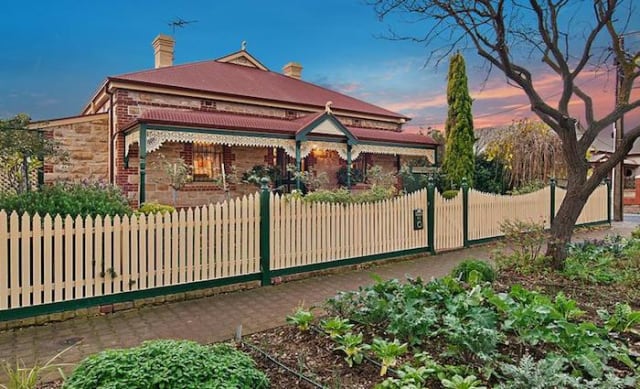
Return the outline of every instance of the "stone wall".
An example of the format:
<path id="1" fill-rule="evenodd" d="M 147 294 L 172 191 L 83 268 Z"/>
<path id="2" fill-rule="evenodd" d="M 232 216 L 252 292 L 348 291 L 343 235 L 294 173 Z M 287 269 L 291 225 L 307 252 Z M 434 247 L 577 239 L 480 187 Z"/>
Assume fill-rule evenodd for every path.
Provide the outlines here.
<path id="1" fill-rule="evenodd" d="M 51 183 L 62 180 L 76 181 L 85 179 L 92 180 L 108 180 L 108 124 L 107 120 L 96 121 L 70 124 L 49 128 L 45 130 L 52 138 L 60 143 L 62 148 L 68 155 L 68 160 L 66 164 L 45 162 L 45 183 Z"/>

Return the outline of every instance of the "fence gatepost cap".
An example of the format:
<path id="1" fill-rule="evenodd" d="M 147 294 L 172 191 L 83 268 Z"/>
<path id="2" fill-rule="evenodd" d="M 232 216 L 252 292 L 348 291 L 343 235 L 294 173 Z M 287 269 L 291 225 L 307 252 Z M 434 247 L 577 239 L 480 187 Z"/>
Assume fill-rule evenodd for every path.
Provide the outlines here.
<path id="1" fill-rule="evenodd" d="M 261 188 L 263 190 L 268 190 L 268 185 L 270 181 L 269 178 L 265 177 L 260 178 Z"/>

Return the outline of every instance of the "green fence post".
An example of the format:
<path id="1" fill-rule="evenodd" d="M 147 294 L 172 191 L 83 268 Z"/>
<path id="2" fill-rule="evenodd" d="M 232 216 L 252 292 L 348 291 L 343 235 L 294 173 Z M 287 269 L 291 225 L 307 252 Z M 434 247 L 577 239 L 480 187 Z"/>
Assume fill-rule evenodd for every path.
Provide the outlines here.
<path id="1" fill-rule="evenodd" d="M 435 185 L 434 180 L 432 176 L 428 177 L 427 194 L 427 212 L 428 234 L 427 238 L 428 240 L 428 244 L 431 254 L 436 254 L 435 245 L 434 233 L 435 223 Z"/>
<path id="2" fill-rule="evenodd" d="M 551 177 L 550 182 L 550 226 L 553 222 L 555 217 L 556 199 L 556 179 Z"/>
<path id="3" fill-rule="evenodd" d="M 269 202 L 270 194 L 268 184 L 270 180 L 264 176 L 261 180 L 260 203 L 260 260 L 261 282 L 261 286 L 266 286 L 271 284 L 270 269 L 270 206 Z"/>
<path id="4" fill-rule="evenodd" d="M 461 186 L 462 190 L 463 212 L 463 244 L 464 248 L 469 247 L 469 234 L 468 230 L 469 204 L 468 200 L 469 190 L 469 186 L 466 178 L 463 178 Z"/>
<path id="5" fill-rule="evenodd" d="M 607 187 L 607 222 L 611 225 L 612 205 L 611 182 L 610 178 L 606 177 L 604 181 Z"/>

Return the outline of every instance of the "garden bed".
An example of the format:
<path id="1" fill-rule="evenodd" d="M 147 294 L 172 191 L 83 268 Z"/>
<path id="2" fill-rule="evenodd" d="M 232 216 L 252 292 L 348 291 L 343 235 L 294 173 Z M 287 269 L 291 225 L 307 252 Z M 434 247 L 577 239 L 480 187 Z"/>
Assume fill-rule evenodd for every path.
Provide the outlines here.
<path id="1" fill-rule="evenodd" d="M 404 282 L 379 280 L 372 286 L 337 296 L 325 307 L 331 316 L 309 320 L 309 312 L 303 309 L 289 316 L 290 325 L 245 337 L 243 350 L 251 354 L 270 379 L 272 388 L 302 387 L 379 388 L 423 387 L 436 388 L 529 387 L 535 382 L 553 387 L 634 387 L 640 352 L 640 334 L 635 330 L 640 320 L 637 274 L 639 240 L 590 242 L 571 249 L 574 260 L 563 273 L 537 268 L 502 270 L 490 285 L 477 273 L 463 283 L 451 278 L 428 283 L 418 279 Z M 375 337 L 407 344 L 407 352 L 398 354 L 395 363 L 384 376 L 379 375 L 381 358 L 369 349 L 364 360 L 349 367 L 343 350 L 338 349 L 341 341 L 329 337 L 324 323 L 334 315 L 350 325 L 341 332 L 364 334 L 362 344 L 370 346 Z M 276 365 L 272 360 L 276 360 L 288 369 Z M 295 374 L 306 376 L 312 384 Z M 432 300 L 423 306 L 420 300 Z"/>

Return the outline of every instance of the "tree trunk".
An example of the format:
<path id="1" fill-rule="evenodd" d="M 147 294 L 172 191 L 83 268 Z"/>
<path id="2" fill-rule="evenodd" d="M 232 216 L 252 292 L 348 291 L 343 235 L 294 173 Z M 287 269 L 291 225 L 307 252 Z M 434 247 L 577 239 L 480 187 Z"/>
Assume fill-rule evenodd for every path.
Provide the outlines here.
<path id="1" fill-rule="evenodd" d="M 567 244 L 570 242 L 575 224 L 589 196 L 584 194 L 584 189 L 582 191 L 574 186 L 570 186 L 558 212 L 555 217 L 551 226 L 546 255 L 551 259 L 550 266 L 557 270 L 561 270 L 564 266 L 564 262 L 567 256 Z"/>
<path id="2" fill-rule="evenodd" d="M 31 188 L 30 189 L 30 185 L 29 168 L 28 170 L 29 164 L 28 157 L 24 156 L 23 155 L 22 164 L 23 184 L 22 188 L 24 192 L 29 192 Z"/>

